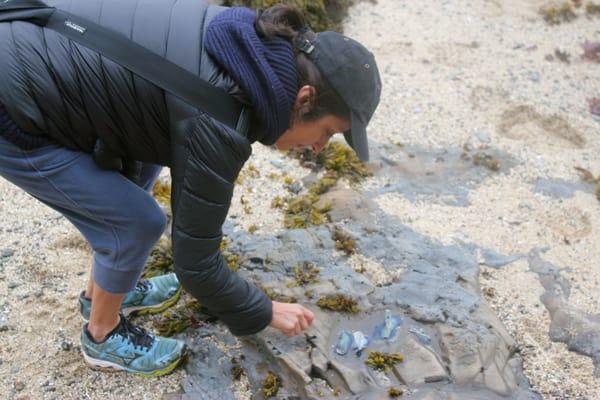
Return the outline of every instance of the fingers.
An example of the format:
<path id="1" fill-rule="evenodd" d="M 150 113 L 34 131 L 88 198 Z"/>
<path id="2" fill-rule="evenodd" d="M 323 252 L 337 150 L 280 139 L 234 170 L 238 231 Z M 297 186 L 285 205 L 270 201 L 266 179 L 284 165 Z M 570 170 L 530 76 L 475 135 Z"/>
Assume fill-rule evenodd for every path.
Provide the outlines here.
<path id="1" fill-rule="evenodd" d="M 312 324 L 314 320 L 314 313 L 308 309 L 306 308 L 303 309 L 304 315 L 304 316 L 309 326 L 312 325 Z"/>
<path id="2" fill-rule="evenodd" d="M 276 312 L 277 316 L 274 326 L 280 330 L 285 336 L 295 336 L 310 328 L 314 320 L 314 314 L 308 309 L 298 304 L 289 304 L 283 303 L 281 304 L 273 304 L 277 308 Z"/>

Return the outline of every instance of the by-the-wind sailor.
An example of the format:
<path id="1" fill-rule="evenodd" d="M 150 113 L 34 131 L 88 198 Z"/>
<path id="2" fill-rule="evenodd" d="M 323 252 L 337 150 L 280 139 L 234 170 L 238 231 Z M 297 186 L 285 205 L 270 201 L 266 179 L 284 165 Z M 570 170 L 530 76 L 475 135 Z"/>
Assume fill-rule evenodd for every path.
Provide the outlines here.
<path id="1" fill-rule="evenodd" d="M 334 351 L 338 354 L 343 356 L 347 354 L 351 347 L 353 343 L 354 339 L 352 334 L 346 330 L 342 330 L 340 334 L 334 347 Z"/>
<path id="2" fill-rule="evenodd" d="M 353 332 L 353 339 L 354 341 L 353 348 L 356 352 L 356 356 L 360 356 L 362 352 L 362 350 L 366 348 L 369 342 L 367 337 L 360 331 L 357 331 Z"/>
<path id="3" fill-rule="evenodd" d="M 374 336 L 378 338 L 385 339 L 390 339 L 395 336 L 399 326 L 403 323 L 400 317 L 392 315 L 390 310 L 385 310 L 385 318 L 383 323 L 379 325 L 375 328 Z"/>

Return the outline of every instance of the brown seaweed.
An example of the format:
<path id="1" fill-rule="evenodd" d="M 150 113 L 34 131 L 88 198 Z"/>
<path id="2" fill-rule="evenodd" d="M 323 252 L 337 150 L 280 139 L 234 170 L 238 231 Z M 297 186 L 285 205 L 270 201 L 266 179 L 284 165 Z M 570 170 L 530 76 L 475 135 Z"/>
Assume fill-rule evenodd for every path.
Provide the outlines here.
<path id="1" fill-rule="evenodd" d="M 317 302 L 317 305 L 322 308 L 333 311 L 355 314 L 361 312 L 355 300 L 347 296 L 340 294 L 337 295 L 331 295 L 320 298 Z"/>

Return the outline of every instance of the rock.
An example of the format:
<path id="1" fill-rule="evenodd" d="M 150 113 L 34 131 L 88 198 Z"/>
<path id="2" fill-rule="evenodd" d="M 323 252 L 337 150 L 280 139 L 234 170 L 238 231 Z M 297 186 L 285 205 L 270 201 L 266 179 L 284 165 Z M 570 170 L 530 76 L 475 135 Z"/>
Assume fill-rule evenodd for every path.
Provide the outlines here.
<path id="1" fill-rule="evenodd" d="M 14 389 L 19 392 L 25 389 L 25 383 L 24 383 L 20 381 L 15 381 L 14 384 Z"/>
<path id="2" fill-rule="evenodd" d="M 70 351 L 72 348 L 72 343 L 71 343 L 68 341 L 64 340 L 63 342 L 62 340 L 61 346 L 62 350 L 66 351 Z"/>
<path id="3" fill-rule="evenodd" d="M 295 182 L 291 183 L 293 184 L 287 186 L 288 190 L 290 190 L 292 193 L 297 194 L 302 190 L 303 186 L 303 185 L 301 182 L 297 181 Z"/>
<path id="4" fill-rule="evenodd" d="M 7 248 L 0 251 L 0 258 L 8 258 L 13 256 L 15 252 L 13 249 Z"/>
<path id="5" fill-rule="evenodd" d="M 404 382 L 409 385 L 444 380 L 448 379 L 447 373 L 435 354 L 410 337 L 408 337 L 401 349 L 401 353 L 404 357 L 404 361 L 395 365 L 394 368 Z"/>
<path id="6" fill-rule="evenodd" d="M 359 195 L 355 190 L 340 188 L 326 193 L 321 196 L 321 200 L 318 202 L 318 206 L 322 206 L 327 203 L 331 204 L 333 208 L 329 214 L 333 222 L 338 222 L 347 219 L 356 219 L 365 221 L 368 221 L 370 216 L 372 216 L 372 212 L 376 207 L 375 203 L 371 200 Z"/>
<path id="7" fill-rule="evenodd" d="M 8 319 L 7 315 L 3 313 L 0 313 L 0 332 L 8 331 L 9 330 Z"/>
<path id="8" fill-rule="evenodd" d="M 409 315 L 415 320 L 421 322 L 425 323 L 429 323 L 444 322 L 446 318 L 443 312 L 440 307 L 418 304 L 416 305 L 411 305 L 407 306 Z"/>
<path id="9" fill-rule="evenodd" d="M 530 73 L 529 71 L 529 77 L 531 81 L 536 82 L 536 83 L 540 81 L 540 76 L 539 72 L 535 71 L 531 71 Z"/>
<path id="10" fill-rule="evenodd" d="M 499 268 L 512 263 L 524 257 L 522 254 L 518 254 L 507 256 L 498 253 L 493 250 L 489 249 L 482 249 L 481 254 L 484 260 L 484 264 L 489 267 L 494 268 Z"/>
<path id="11" fill-rule="evenodd" d="M 510 345 L 505 342 L 501 335 L 497 334 L 492 330 L 485 334 L 481 333 L 477 334 L 466 329 L 455 328 L 439 325 L 438 329 L 441 336 L 441 346 L 443 358 L 448 360 L 450 372 L 456 383 L 463 384 L 469 383 L 473 384 L 480 383 L 492 391 L 500 395 L 505 396 L 515 391 L 518 385 L 515 373 L 512 368 L 508 367 L 510 358 L 513 352 Z"/>
<path id="12" fill-rule="evenodd" d="M 280 169 L 284 168 L 286 164 L 285 163 L 283 159 L 279 158 L 271 160 L 270 159 L 270 163 L 277 168 Z"/>
<path id="13" fill-rule="evenodd" d="M 483 132 L 477 132 L 477 137 L 481 143 L 485 143 L 486 144 L 491 142 L 491 140 L 490 135 L 486 132 L 481 131 Z"/>
<path id="14" fill-rule="evenodd" d="M 7 285 L 7 286 L 9 289 L 13 289 L 16 288 L 22 284 L 17 282 L 12 282 Z"/>

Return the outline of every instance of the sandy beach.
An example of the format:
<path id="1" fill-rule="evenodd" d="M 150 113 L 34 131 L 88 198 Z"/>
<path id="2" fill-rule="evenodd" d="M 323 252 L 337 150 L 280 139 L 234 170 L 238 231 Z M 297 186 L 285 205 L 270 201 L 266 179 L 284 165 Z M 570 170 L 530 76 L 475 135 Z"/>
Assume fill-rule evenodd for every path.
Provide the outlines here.
<path id="1" fill-rule="evenodd" d="M 362 42 L 375 54 L 383 80 L 382 102 L 369 127 L 369 137 L 376 154 L 383 154 L 410 187 L 370 197 L 382 210 L 416 232 L 446 245 L 476 244 L 504 255 L 523 255 L 512 262 L 494 269 L 482 259 L 479 282 L 484 297 L 517 344 L 526 377 L 544 399 L 600 399 L 600 380 L 591 357 L 568 350 L 568 345 L 550 339 L 551 314 L 540 298 L 547 291 L 529 261 L 537 250 L 543 260 L 557 267 L 570 290 L 563 305 L 574 313 L 600 316 L 600 203 L 591 184 L 583 183 L 576 166 L 600 176 L 600 120 L 590 113 L 588 100 L 600 96 L 600 64 L 582 59 L 582 43 L 600 41 L 600 17 L 589 17 L 579 8 L 576 20 L 551 27 L 541 17 L 538 10 L 548 2 L 535 0 L 381 0 L 354 4 L 344 22 L 345 34 Z M 146 379 L 117 373 L 108 374 L 88 369 L 79 352 L 79 336 L 82 324 L 76 301 L 88 278 L 91 251 L 69 221 L 0 177 L 0 398 L 14 399 L 163 399 L 167 394 L 179 393 L 186 374 L 184 367 L 161 379 Z M 230 214 L 238 229 L 256 229 L 259 234 L 283 232 L 281 210 L 268 207 L 274 197 L 289 194 L 283 176 L 299 182 L 310 173 L 298 161 L 257 143 L 249 163 L 261 172 L 256 175 L 247 174 L 236 190 Z M 439 175 L 418 164 L 421 154 L 450 155 L 480 151 L 496 156 L 500 166 L 482 179 L 475 179 L 448 163 Z M 361 185 L 365 192 L 398 182 L 388 175 L 376 174 Z M 248 387 L 237 390 L 237 398 L 253 398 Z M 569 63 L 557 59 L 556 50 L 569 56 Z M 139 319 L 150 327 L 152 318 Z M 432 180 L 432 174 L 449 180 Z M 403 280 L 400 273 L 389 280 Z"/>

